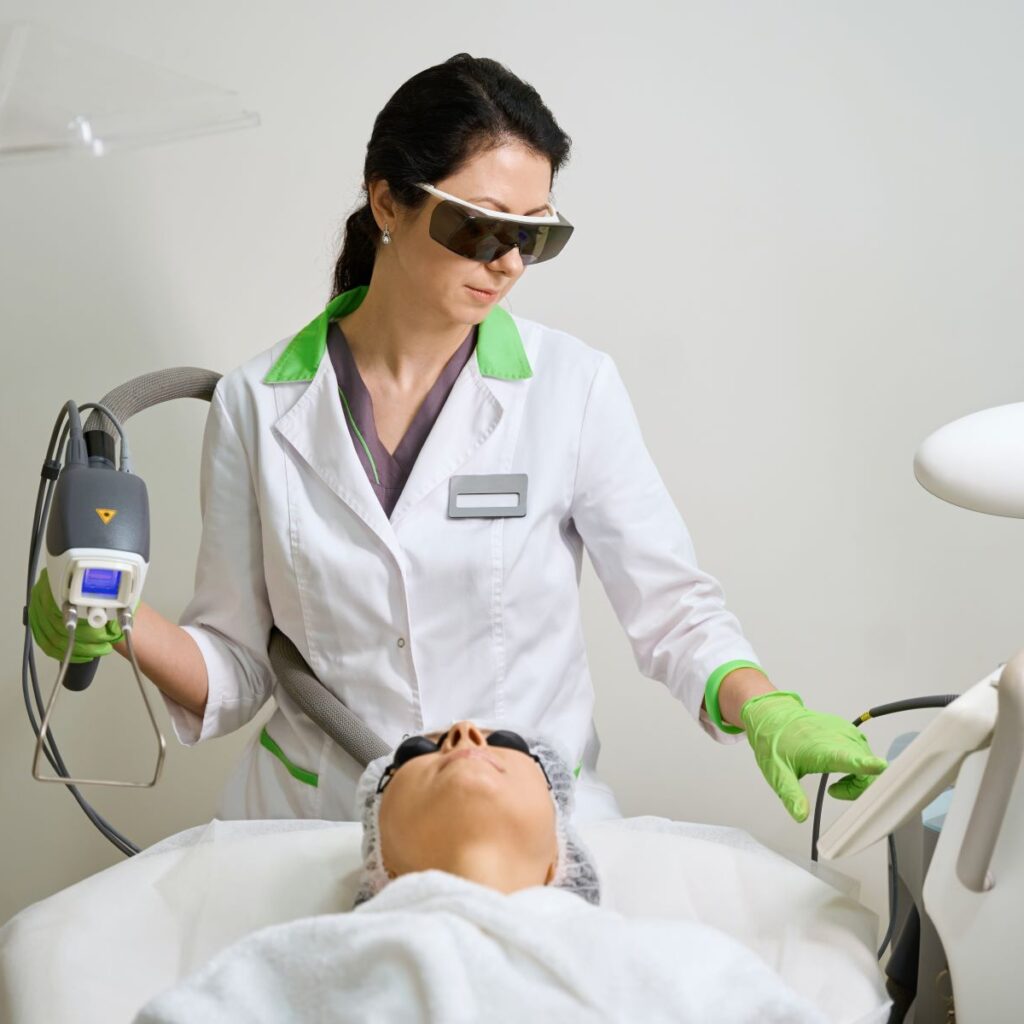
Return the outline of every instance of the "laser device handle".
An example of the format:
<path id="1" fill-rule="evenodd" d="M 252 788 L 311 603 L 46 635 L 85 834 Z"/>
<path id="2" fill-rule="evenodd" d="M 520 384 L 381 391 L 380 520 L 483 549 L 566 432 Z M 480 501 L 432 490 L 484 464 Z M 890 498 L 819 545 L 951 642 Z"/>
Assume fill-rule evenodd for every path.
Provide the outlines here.
<path id="1" fill-rule="evenodd" d="M 95 676 L 99 666 L 100 658 L 95 658 L 87 662 L 69 664 L 63 683 L 64 687 L 73 691 L 82 691 L 88 688 Z"/>

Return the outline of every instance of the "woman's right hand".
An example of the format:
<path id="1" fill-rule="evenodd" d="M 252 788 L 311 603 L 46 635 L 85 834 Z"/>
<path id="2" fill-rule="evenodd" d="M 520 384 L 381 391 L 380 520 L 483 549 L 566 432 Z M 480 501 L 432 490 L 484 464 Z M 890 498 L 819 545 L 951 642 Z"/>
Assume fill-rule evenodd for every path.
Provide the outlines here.
<path id="1" fill-rule="evenodd" d="M 48 570 L 44 567 L 31 593 L 28 615 L 31 629 L 36 643 L 45 654 L 59 661 L 63 659 L 67 650 L 68 633 L 65 627 L 62 612 L 54 600 L 48 577 Z M 122 639 L 122 631 L 115 618 L 102 627 L 93 627 L 82 617 L 76 625 L 74 648 L 71 659 L 74 664 L 85 663 L 110 653 L 114 644 Z"/>

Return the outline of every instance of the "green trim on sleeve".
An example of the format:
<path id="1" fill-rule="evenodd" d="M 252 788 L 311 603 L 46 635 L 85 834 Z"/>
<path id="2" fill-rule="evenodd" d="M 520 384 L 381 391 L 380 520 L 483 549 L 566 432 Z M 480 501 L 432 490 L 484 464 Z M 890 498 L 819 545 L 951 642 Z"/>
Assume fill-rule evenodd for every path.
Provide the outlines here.
<path id="1" fill-rule="evenodd" d="M 734 660 L 725 663 L 714 670 L 706 683 L 704 702 L 708 717 L 717 728 L 726 733 L 735 734 L 745 732 L 742 728 L 728 724 L 722 718 L 718 697 L 720 686 L 726 675 L 736 669 L 746 667 L 757 669 L 766 675 L 765 670 L 759 664 L 746 660 Z"/>
<path id="2" fill-rule="evenodd" d="M 272 739 L 264 726 L 260 736 L 260 744 L 281 761 L 290 774 L 299 781 L 314 787 L 318 787 L 318 775 L 295 765 L 284 753 L 277 743 Z"/>
<path id="3" fill-rule="evenodd" d="M 578 778 L 583 765 L 582 759 L 577 765 L 574 771 L 574 777 Z"/>

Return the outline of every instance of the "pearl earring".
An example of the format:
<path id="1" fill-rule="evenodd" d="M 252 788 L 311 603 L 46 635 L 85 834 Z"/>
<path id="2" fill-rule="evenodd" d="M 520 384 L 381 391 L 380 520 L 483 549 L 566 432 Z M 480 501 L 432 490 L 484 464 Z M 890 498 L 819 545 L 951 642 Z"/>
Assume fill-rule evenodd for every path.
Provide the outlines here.
<path id="1" fill-rule="evenodd" d="M 382 232 L 382 244 L 386 245 L 390 244 L 391 240 L 391 236 L 388 228 L 386 224 Z"/>

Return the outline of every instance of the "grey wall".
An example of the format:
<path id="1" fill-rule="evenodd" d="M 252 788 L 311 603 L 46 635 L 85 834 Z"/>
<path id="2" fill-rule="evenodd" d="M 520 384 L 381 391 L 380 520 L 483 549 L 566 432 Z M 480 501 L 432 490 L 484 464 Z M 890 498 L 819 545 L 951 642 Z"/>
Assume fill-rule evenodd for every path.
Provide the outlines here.
<path id="1" fill-rule="evenodd" d="M 554 197 L 578 231 L 562 259 L 530 270 L 510 297 L 514 311 L 568 330 L 614 355 L 632 393 L 649 446 L 692 532 L 701 564 L 715 574 L 776 685 L 800 691 L 809 705 L 849 717 L 887 698 L 964 689 L 1019 646 L 1020 595 L 1013 583 L 1024 527 L 946 505 L 919 488 L 910 469 L 915 446 L 935 427 L 973 410 L 1021 399 L 1024 245 L 1021 6 L 1013 3 L 537 3 L 527 0 L 490 16 L 477 4 L 241 3 L 1 0 L 0 21 L 25 15 L 238 91 L 263 119 L 257 130 L 102 158 L 0 168 L 0 323 L 6 492 L 1 504 L 3 653 L 9 684 L 0 690 L 0 806 L 5 824 L 0 918 L 119 859 L 61 789 L 30 780 L 31 737 L 17 681 L 25 552 L 40 459 L 61 401 L 95 399 L 119 381 L 159 367 L 192 364 L 224 371 L 304 324 L 325 302 L 338 230 L 357 197 L 364 149 L 376 111 L 406 77 L 461 50 L 500 59 L 538 88 L 575 143 Z M 791 824 L 745 748 L 713 745 L 660 686 L 643 678 L 590 569 L 583 587 L 603 749 L 601 765 L 626 811 L 740 825 L 779 850 L 806 853 L 810 827 Z M 132 422 L 132 447 L 153 499 L 153 553 L 146 600 L 174 619 L 190 596 L 199 531 L 197 469 L 205 406 L 178 402 Z M 206 819 L 249 730 L 188 750 L 171 743 L 165 779 L 155 791 L 94 792 L 96 805 L 143 844 Z M 66 699 L 56 730 L 76 770 L 145 773 L 152 749 L 127 666 L 115 655 L 90 691 Z M 880 847 L 842 865 L 864 882 L 867 902 L 883 907 L 883 854 Z M 868 726 L 876 750 L 929 719 L 923 713 Z"/>

